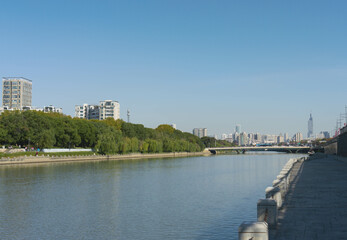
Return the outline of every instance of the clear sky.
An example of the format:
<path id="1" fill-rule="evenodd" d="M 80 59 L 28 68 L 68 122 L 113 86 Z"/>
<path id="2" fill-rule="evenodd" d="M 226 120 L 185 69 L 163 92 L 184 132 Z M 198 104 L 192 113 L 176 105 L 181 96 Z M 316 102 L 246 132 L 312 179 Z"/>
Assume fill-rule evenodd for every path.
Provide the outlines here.
<path id="1" fill-rule="evenodd" d="M 119 101 L 121 108 L 121 117 L 126 120 L 126 110 L 130 109 L 132 122 L 141 123 L 148 127 L 155 127 L 162 123 L 176 123 L 179 130 L 190 131 L 195 127 L 207 127 L 209 134 L 233 133 L 236 124 L 241 124 L 244 131 L 277 134 L 286 132 L 293 134 L 300 130 L 306 137 L 308 116 L 312 112 L 314 120 L 314 132 L 333 129 L 337 118 L 347 102 L 347 1 L 290 1 L 156 0 L 123 1 L 91 0 L 2 0 L 0 18 L 0 76 L 23 76 L 33 81 L 33 105 L 40 107 L 51 104 L 63 108 L 64 113 L 74 115 L 74 105 L 86 103 L 95 104 L 101 100 L 110 99 Z"/>

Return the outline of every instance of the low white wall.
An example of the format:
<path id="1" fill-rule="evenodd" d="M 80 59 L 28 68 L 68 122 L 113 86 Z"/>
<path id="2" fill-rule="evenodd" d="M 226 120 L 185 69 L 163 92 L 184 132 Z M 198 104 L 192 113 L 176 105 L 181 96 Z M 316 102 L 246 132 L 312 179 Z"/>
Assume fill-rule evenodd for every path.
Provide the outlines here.
<path id="1" fill-rule="evenodd" d="M 63 152 L 89 152 L 93 150 L 91 149 L 43 149 L 42 152 L 48 153 Z"/>

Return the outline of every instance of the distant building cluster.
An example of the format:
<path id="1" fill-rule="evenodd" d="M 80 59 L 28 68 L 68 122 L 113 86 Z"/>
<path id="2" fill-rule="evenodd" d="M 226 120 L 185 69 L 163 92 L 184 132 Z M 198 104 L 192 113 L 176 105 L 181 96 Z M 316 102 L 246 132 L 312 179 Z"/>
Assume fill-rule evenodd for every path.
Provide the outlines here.
<path id="1" fill-rule="evenodd" d="M 56 107 L 52 105 L 45 106 L 42 108 L 32 107 L 32 81 L 22 77 L 3 77 L 2 104 L 0 108 L 0 114 L 5 111 L 21 110 L 19 111 L 32 110 L 46 112 L 51 112 L 62 113 L 62 108 Z M 298 143 L 304 140 L 303 134 L 299 132 L 290 138 L 287 133 L 276 135 L 272 135 L 256 133 L 250 133 L 242 132 L 241 128 L 241 124 L 236 124 L 234 132 L 229 134 L 223 133 L 220 139 L 236 143 L 241 146 L 247 145 L 268 144 L 277 144 L 293 142 Z M 98 105 L 89 104 L 75 105 L 75 117 L 83 119 L 90 119 L 103 120 L 109 118 L 120 119 L 120 105 L 117 101 L 109 100 L 99 101 Z M 307 140 L 330 138 L 330 135 L 328 131 L 322 131 L 314 136 L 313 119 L 312 114 L 309 115 L 308 125 Z M 192 133 L 200 138 L 207 136 L 207 128 L 194 128 Z M 130 112 L 127 110 L 128 122 L 130 121 Z M 170 124 L 175 130 L 176 128 L 176 124 Z M 347 118 L 347 106 L 346 108 L 346 120 Z"/>
<path id="2" fill-rule="evenodd" d="M 194 128 L 192 132 L 193 134 L 194 135 L 199 137 L 200 138 L 207 136 L 207 128 Z"/>
<path id="3" fill-rule="evenodd" d="M 21 110 L 19 111 L 32 110 L 46 112 L 53 112 L 62 113 L 62 108 L 58 108 L 52 105 L 46 106 L 42 108 L 37 108 L 32 106 L 32 81 L 28 79 L 21 77 L 3 77 L 2 103 L 3 101 L 2 107 L 0 107 L 0 113 L 6 111 Z"/>
<path id="4" fill-rule="evenodd" d="M 237 123 L 234 133 L 227 134 L 223 133 L 220 139 L 235 143 L 241 146 L 251 145 L 266 144 L 279 144 L 294 143 L 298 143 L 304 140 L 302 133 L 298 132 L 290 138 L 288 133 L 281 134 L 277 135 L 273 135 L 256 133 L 247 133 L 241 131 L 241 125 Z M 314 136 L 313 133 L 313 119 L 311 113 L 308 123 L 308 140 L 320 139 L 329 138 L 330 136 L 329 132 L 323 131 L 318 134 Z"/>
<path id="5" fill-rule="evenodd" d="M 88 104 L 78 105 L 75 106 L 75 117 L 83 119 L 92 119 L 103 120 L 107 118 L 120 119 L 120 104 L 116 101 L 108 100 L 104 100 L 106 101 L 100 101 L 98 105 L 92 105 Z"/>
<path id="6" fill-rule="evenodd" d="M 28 79 L 21 77 L 3 77 L 3 90 L 2 99 L 3 103 L 1 108 L 0 106 L 0 113 L 7 111 L 11 111 L 18 110 L 23 111 L 30 110 L 46 112 L 51 112 L 62 113 L 62 108 L 56 107 L 52 105 L 44 106 L 43 108 L 39 108 L 32 106 L 32 81 Z M 79 105 L 75 106 L 75 116 L 79 118 L 86 119 L 94 119 L 103 120 L 110 117 L 116 120 L 120 118 L 120 106 L 117 101 L 109 100 L 100 101 L 98 105 L 93 105 L 87 104 Z"/>

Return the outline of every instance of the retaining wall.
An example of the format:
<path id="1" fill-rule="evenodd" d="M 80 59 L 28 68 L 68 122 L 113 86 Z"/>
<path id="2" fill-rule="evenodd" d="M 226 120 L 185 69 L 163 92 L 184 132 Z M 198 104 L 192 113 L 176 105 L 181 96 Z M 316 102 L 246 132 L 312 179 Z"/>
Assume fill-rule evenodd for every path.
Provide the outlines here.
<path id="1" fill-rule="evenodd" d="M 339 135 L 337 142 L 337 155 L 347 157 L 347 133 L 345 130 L 343 133 Z"/>
<path id="2" fill-rule="evenodd" d="M 327 143 L 324 147 L 324 153 L 328 154 L 335 155 L 337 154 L 338 148 L 337 140 L 335 139 L 333 139 L 333 140 Z"/>
<path id="3" fill-rule="evenodd" d="M 24 156 L 16 158 L 0 158 L 0 165 L 10 165 L 21 164 L 44 163 L 48 163 L 71 162 L 77 162 L 96 161 L 119 160 L 141 159 L 162 158 L 184 157 L 195 156 L 201 156 L 206 154 L 202 152 L 175 152 L 173 153 L 167 153 L 145 154 L 137 154 L 115 155 L 97 155 L 79 156 L 73 155 L 75 156 L 64 156 L 54 157 L 54 153 L 41 156 Z"/>

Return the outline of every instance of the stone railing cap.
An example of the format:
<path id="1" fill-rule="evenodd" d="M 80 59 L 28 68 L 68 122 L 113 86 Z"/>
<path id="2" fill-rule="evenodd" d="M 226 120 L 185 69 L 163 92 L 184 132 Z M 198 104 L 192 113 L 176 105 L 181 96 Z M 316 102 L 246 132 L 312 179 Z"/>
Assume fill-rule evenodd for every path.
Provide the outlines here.
<path id="1" fill-rule="evenodd" d="M 238 231 L 244 233 L 248 232 L 251 233 L 267 233 L 268 231 L 268 224 L 265 222 L 260 222 L 244 221 L 239 227 Z"/>
<path id="2" fill-rule="evenodd" d="M 257 203 L 257 205 L 268 206 L 276 206 L 277 204 L 275 200 L 273 199 L 259 199 Z"/>

